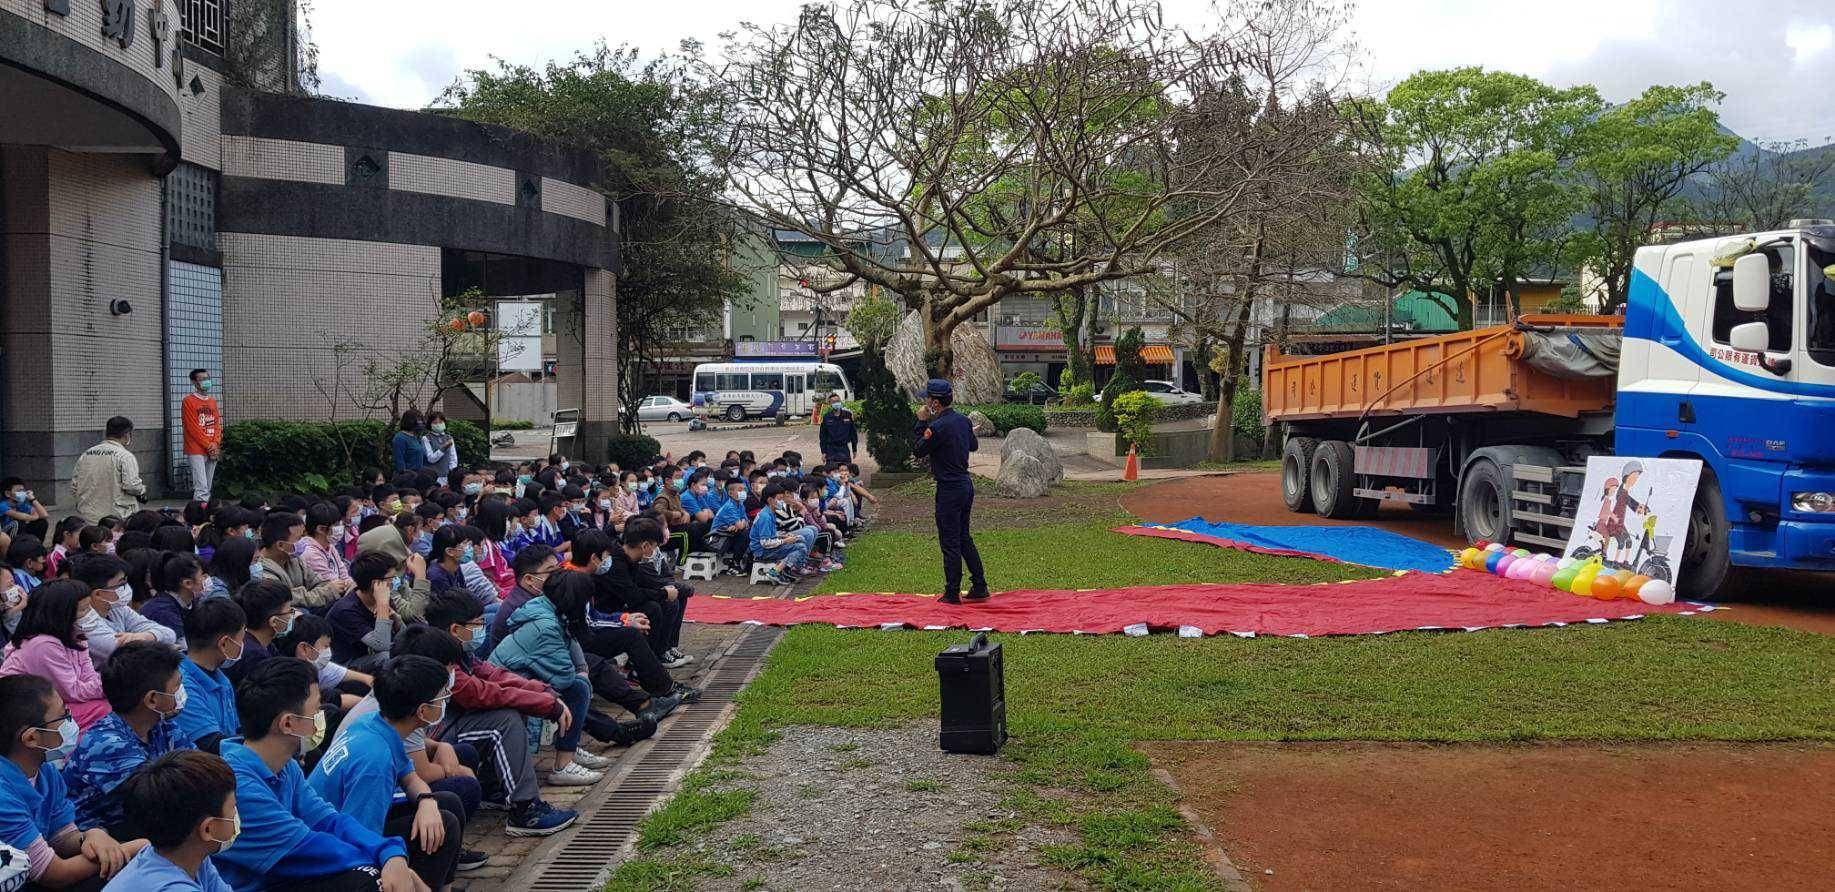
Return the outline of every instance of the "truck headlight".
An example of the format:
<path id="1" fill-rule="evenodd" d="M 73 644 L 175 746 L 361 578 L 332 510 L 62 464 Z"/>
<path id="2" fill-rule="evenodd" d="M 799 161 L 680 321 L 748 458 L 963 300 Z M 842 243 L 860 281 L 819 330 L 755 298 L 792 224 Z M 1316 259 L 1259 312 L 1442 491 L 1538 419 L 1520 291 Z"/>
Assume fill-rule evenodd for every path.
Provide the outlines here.
<path id="1" fill-rule="evenodd" d="M 1801 513 L 1835 513 L 1835 493 L 1819 491 L 1815 492 L 1798 492 L 1792 493 L 1791 498 L 1792 510 Z"/>

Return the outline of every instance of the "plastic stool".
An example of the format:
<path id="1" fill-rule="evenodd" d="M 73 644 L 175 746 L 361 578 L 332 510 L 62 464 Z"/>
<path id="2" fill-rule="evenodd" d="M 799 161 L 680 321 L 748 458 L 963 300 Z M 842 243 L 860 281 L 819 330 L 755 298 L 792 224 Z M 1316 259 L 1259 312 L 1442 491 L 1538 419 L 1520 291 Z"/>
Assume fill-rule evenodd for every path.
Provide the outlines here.
<path id="1" fill-rule="evenodd" d="M 755 561 L 750 574 L 750 584 L 769 583 L 776 583 L 769 573 L 777 566 L 773 561 Z"/>
<path id="2" fill-rule="evenodd" d="M 682 561 L 682 579 L 687 580 L 702 580 L 711 581 L 715 579 L 720 567 L 720 558 L 718 554 L 709 552 L 689 553 Z"/>

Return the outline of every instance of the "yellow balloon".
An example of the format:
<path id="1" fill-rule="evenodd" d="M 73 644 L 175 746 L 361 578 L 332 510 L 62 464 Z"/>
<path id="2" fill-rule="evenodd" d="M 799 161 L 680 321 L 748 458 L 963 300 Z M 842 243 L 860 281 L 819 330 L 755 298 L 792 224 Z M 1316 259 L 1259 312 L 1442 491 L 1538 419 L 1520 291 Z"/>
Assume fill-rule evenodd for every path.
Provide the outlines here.
<path id="1" fill-rule="evenodd" d="M 1573 579 L 1570 591 L 1574 594 L 1586 597 L 1592 597 L 1592 584 L 1597 575 L 1594 567 L 1589 566 Z"/>

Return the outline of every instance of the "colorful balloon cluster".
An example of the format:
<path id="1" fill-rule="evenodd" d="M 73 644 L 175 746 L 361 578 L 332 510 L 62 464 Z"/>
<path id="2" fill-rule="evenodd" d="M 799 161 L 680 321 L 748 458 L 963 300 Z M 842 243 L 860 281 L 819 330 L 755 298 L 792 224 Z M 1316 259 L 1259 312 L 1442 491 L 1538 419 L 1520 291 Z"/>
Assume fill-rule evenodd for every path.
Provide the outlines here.
<path id="1" fill-rule="evenodd" d="M 1605 568 L 1598 557 L 1581 560 L 1529 552 L 1523 549 L 1510 550 L 1501 544 L 1482 542 L 1459 553 L 1457 562 L 1460 567 L 1487 572 L 1504 577 L 1551 585 L 1562 591 L 1599 600 L 1634 599 L 1653 605 L 1669 604 L 1675 600 L 1674 588 L 1666 581 L 1632 573 L 1627 570 Z"/>

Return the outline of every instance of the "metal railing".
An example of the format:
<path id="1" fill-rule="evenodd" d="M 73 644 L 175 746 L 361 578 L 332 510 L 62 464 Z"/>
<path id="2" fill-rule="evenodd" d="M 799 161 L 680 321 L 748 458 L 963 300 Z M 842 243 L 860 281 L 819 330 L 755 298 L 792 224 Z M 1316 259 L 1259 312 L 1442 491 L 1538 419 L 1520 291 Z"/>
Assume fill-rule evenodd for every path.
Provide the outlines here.
<path id="1" fill-rule="evenodd" d="M 196 45 L 219 54 L 223 53 L 224 24 L 224 0 L 180 0 L 179 5 L 182 35 Z"/>

